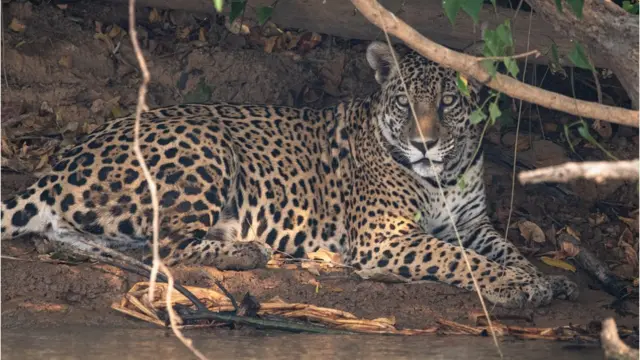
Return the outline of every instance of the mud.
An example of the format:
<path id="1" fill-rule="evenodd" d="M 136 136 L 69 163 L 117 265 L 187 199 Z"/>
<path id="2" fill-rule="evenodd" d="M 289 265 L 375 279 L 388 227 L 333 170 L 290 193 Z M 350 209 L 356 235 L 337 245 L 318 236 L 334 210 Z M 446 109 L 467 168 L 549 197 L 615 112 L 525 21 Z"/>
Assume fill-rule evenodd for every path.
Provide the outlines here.
<path id="1" fill-rule="evenodd" d="M 126 8 L 80 2 L 63 9 L 46 3 L 31 6 L 16 2 L 3 3 L 5 20 L 2 71 L 3 170 L 2 174 L 2 199 L 31 184 L 35 174 L 49 166 L 52 149 L 71 143 L 73 138 L 120 114 L 134 111 L 140 78 L 128 38 L 106 41 L 96 38 L 96 20 L 105 33 L 115 24 L 125 25 Z M 170 26 L 149 26 L 144 51 L 151 73 L 148 102 L 151 107 L 196 100 L 322 106 L 371 91 L 377 86 L 363 56 L 366 44 L 326 36 L 316 48 L 304 53 L 282 49 L 268 53 L 253 38 L 230 34 L 219 21 L 183 15 L 189 20 L 170 22 Z M 2 328 L 74 325 L 148 327 L 109 309 L 140 278 L 113 267 L 85 262 L 78 264 L 56 263 L 55 257 L 37 252 L 32 238 L 2 243 Z M 345 310 L 366 318 L 395 316 L 400 327 L 428 327 L 439 317 L 466 322 L 470 312 L 481 309 L 476 295 L 441 284 L 388 284 L 359 280 L 345 272 L 315 275 L 307 271 L 273 269 L 244 272 L 209 271 L 239 298 L 248 291 L 262 301 L 278 296 L 287 301 L 308 303 Z M 637 223 L 631 231 L 630 246 L 635 249 L 635 261 L 617 248 L 627 226 L 616 217 L 637 217 L 638 200 L 637 185 L 620 183 L 597 186 L 583 181 L 564 187 L 576 195 L 571 197 L 548 187 L 515 187 L 512 223 L 525 218 L 539 225 L 548 235 L 568 225 L 580 233 L 583 243 L 625 278 L 637 277 Z M 538 263 L 543 272 L 567 274 L 580 285 L 581 294 L 577 302 L 555 301 L 549 306 L 533 310 L 511 311 L 495 308 L 492 313 L 531 315 L 533 322 L 519 322 L 528 326 L 582 324 L 612 316 L 622 325 L 638 325 L 638 315 L 621 316 L 606 307 L 615 299 L 603 291 L 580 269 L 575 273 Z M 528 112 L 526 135 L 530 146 L 522 148 L 522 162 L 540 165 L 543 159 L 555 164 L 576 157 L 545 124 L 550 145 L 541 138 L 540 121 Z M 494 161 L 487 163 L 486 179 L 494 224 L 504 232 L 510 206 L 511 183 L 510 160 Z M 614 126 L 613 136 L 603 141 L 605 148 L 626 159 L 638 153 L 637 131 Z M 187 285 L 212 286 L 212 281 L 197 268 L 176 268 L 175 275 Z M 509 229 L 509 237 L 530 256 L 554 250 L 552 245 L 527 243 L 516 228 Z M 486 143 L 506 155 L 513 151 L 495 130 Z M 583 159 L 604 159 L 603 153 L 582 143 L 577 146 Z M 570 123 L 568 116 L 540 110 L 545 123 Z M 205 36 L 191 35 L 181 40 L 177 35 L 184 26 L 202 26 Z M 20 33 L 6 28 L 14 17 L 26 27 Z M 588 219 L 605 212 L 608 220 L 596 225 Z M 139 11 L 142 23 L 149 17 L 149 9 Z M 627 305 L 632 309 L 639 308 L 636 300 Z M 547 155 L 559 148 L 559 155 Z"/>

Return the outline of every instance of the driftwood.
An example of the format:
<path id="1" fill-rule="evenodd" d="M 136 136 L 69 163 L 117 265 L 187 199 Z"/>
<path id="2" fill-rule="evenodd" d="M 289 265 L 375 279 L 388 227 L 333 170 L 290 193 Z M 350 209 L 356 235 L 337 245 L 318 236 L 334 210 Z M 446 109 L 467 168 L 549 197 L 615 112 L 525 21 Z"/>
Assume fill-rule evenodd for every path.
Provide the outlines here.
<path id="1" fill-rule="evenodd" d="M 638 180 L 640 167 L 637 159 L 635 160 L 619 161 L 611 162 L 607 161 L 578 163 L 572 162 L 559 165 L 522 172 L 517 176 L 522 184 L 535 184 L 545 182 L 560 182 L 564 183 L 579 179 L 586 179 L 601 183 L 610 180 Z"/>
<path id="2" fill-rule="evenodd" d="M 351 39 L 372 40 L 384 40 L 384 36 L 380 30 L 357 11 L 354 5 L 348 1 L 315 1 L 279 0 L 271 20 L 281 28 L 298 28 Z M 466 14 L 460 13 L 453 28 L 442 9 L 442 0 L 382 0 L 380 3 L 422 34 L 438 43 L 453 48 L 462 49 L 481 39 L 480 26 L 474 26 L 472 21 Z M 545 55 L 549 53 L 552 43 L 556 43 L 560 54 L 568 54 L 573 47 L 571 39 L 562 32 L 556 30 L 538 14 L 532 14 L 530 36 L 529 32 L 529 14 L 521 11 L 514 22 L 513 19 L 516 14 L 515 10 L 498 8 L 496 13 L 491 5 L 485 5 L 480 12 L 480 22 L 486 22 L 491 30 L 508 19 L 512 19 L 512 27 L 516 53 L 523 53 L 537 48 L 543 55 L 537 58 L 529 57 L 529 63 L 547 64 L 549 60 Z M 184 10 L 189 12 L 210 14 L 216 13 L 211 0 L 137 0 L 138 5 L 166 9 Z M 256 19 L 254 8 L 272 5 L 274 0 L 249 0 L 244 17 L 248 19 Z M 609 67 L 611 59 L 594 52 L 590 56 L 597 67 Z M 479 48 L 470 49 L 471 54 L 480 55 Z M 116 3 L 123 3 L 128 0 L 107 0 Z M 566 61 L 565 65 L 572 65 Z"/>
<path id="3" fill-rule="evenodd" d="M 580 245 L 579 241 L 569 234 L 563 233 L 557 237 L 557 246 L 565 253 L 571 256 L 579 266 L 591 276 L 596 279 L 602 284 L 603 288 L 606 292 L 620 300 L 632 295 L 633 287 L 631 283 L 623 280 L 610 271 L 607 265 L 602 262 L 591 252 Z M 637 289 L 635 294 L 637 297 Z"/>
<path id="4" fill-rule="evenodd" d="M 638 350 L 631 348 L 620 339 L 616 325 L 615 320 L 610 317 L 602 322 L 602 329 L 600 337 L 602 347 L 604 351 L 606 360 L 637 360 L 640 355 Z"/>

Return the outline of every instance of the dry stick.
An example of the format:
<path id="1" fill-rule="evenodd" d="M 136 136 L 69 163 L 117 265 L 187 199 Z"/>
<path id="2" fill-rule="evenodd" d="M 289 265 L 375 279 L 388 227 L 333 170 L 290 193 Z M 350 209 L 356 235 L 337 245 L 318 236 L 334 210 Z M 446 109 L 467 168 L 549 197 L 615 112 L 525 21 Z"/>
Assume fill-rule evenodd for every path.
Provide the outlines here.
<path id="1" fill-rule="evenodd" d="M 518 175 L 519 181 L 523 184 L 534 184 L 546 182 L 555 182 L 566 183 L 573 180 L 580 179 L 586 179 L 601 183 L 607 180 L 638 180 L 640 162 L 636 159 L 634 160 L 620 161 L 610 162 L 606 161 L 592 162 L 571 162 L 560 165 L 548 167 L 522 172 Z"/>
<path id="2" fill-rule="evenodd" d="M 372 23 L 381 28 L 383 23 L 387 26 L 388 31 L 422 55 L 434 61 L 480 81 L 490 88 L 500 91 L 512 97 L 543 106 L 547 108 L 579 116 L 602 120 L 628 126 L 639 128 L 638 111 L 636 111 L 579 100 L 523 83 L 510 77 L 500 74 L 493 76 L 486 71 L 479 61 L 483 59 L 451 50 L 428 39 L 386 9 L 375 0 L 351 0 L 358 10 Z"/>
<path id="3" fill-rule="evenodd" d="M 129 0 L 129 32 L 131 40 L 143 77 L 142 82 L 139 88 L 135 117 L 134 136 L 134 151 L 148 185 L 152 202 L 153 214 L 152 226 L 153 236 L 153 264 L 150 275 L 149 298 L 153 300 L 156 280 L 160 268 L 166 275 L 169 290 L 174 288 L 174 279 L 169 270 L 162 261 L 159 255 L 159 204 L 156 185 L 145 162 L 140 146 L 140 119 L 143 111 L 149 111 L 146 102 L 146 98 L 147 86 L 150 80 L 150 75 L 137 38 L 137 34 L 135 16 L 135 0 Z M 166 297 L 167 311 L 169 315 L 172 330 L 178 339 L 200 359 L 207 359 L 204 355 L 194 348 L 191 340 L 185 337 L 178 328 L 178 317 L 171 305 L 171 299 L 173 291 L 166 291 Z"/>
<path id="4" fill-rule="evenodd" d="M 471 269 L 471 265 L 463 245 L 449 205 L 446 199 L 440 178 L 431 158 L 427 157 L 431 168 L 436 178 L 436 182 L 438 186 L 439 192 L 442 198 L 449 218 L 461 251 L 467 270 L 471 276 L 472 281 L 488 323 L 489 328 L 494 342 L 501 359 L 504 357 L 498 342 L 497 336 L 492 324 L 491 319 L 476 279 Z M 411 113 L 417 125 L 418 119 L 413 100 L 410 98 L 407 85 L 400 69 L 399 63 L 394 50 L 384 21 L 381 26 L 384 32 L 388 45 L 390 48 L 394 63 L 399 74 L 401 81 L 409 102 Z M 425 138 L 419 125 L 417 127 L 418 133 L 425 148 L 427 147 Z"/>
<path id="5" fill-rule="evenodd" d="M 634 360 L 638 359 L 639 353 L 637 349 L 633 349 L 620 340 L 614 318 L 606 318 L 602 323 L 602 330 L 600 335 L 601 343 L 603 349 L 607 360 Z"/>

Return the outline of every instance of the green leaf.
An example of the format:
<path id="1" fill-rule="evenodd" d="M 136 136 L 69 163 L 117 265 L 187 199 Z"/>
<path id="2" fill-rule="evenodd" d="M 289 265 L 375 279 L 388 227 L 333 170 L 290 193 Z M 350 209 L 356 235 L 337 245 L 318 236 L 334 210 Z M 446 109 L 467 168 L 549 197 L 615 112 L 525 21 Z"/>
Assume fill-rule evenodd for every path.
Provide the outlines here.
<path id="1" fill-rule="evenodd" d="M 499 25 L 496 30 L 496 33 L 503 47 L 513 47 L 513 42 L 511 29 L 510 25 L 510 21 L 511 20 L 507 19 L 504 24 Z M 511 55 L 509 54 L 502 54 L 505 55 Z"/>
<path id="2" fill-rule="evenodd" d="M 493 60 L 481 60 L 481 64 L 489 74 L 492 78 L 493 77 L 495 76 L 497 71 L 496 68 L 495 64 Z"/>
<path id="3" fill-rule="evenodd" d="M 499 56 L 499 40 L 497 36 L 496 31 L 492 30 L 486 30 L 484 34 L 484 38 L 483 39 L 484 43 L 483 54 L 486 57 Z"/>
<path id="4" fill-rule="evenodd" d="M 555 4 L 558 11 L 558 12 L 562 13 L 563 11 L 562 0 L 555 0 Z"/>
<path id="5" fill-rule="evenodd" d="M 623 1 L 622 6 L 624 10 L 632 14 L 638 14 L 640 9 L 640 7 L 638 3 L 632 3 L 629 1 Z"/>
<path id="6" fill-rule="evenodd" d="M 492 102 L 489 107 L 489 114 L 491 122 L 491 125 L 495 124 L 496 120 L 500 117 L 502 113 L 498 106 L 495 102 Z"/>
<path id="7" fill-rule="evenodd" d="M 559 65 L 560 64 L 560 60 L 557 46 L 554 42 L 551 47 L 552 58 L 553 62 Z"/>
<path id="8" fill-rule="evenodd" d="M 567 0 L 572 10 L 578 19 L 582 19 L 583 15 L 583 12 L 584 0 Z"/>
<path id="9" fill-rule="evenodd" d="M 461 6 L 464 12 L 465 11 L 473 20 L 474 24 L 478 24 L 479 18 L 479 13 L 481 9 L 483 4 L 483 0 L 462 0 L 462 2 Z"/>
<path id="10" fill-rule="evenodd" d="M 273 7 L 269 6 L 264 6 L 256 8 L 256 15 L 259 25 L 263 25 L 272 15 L 273 11 Z"/>
<path id="11" fill-rule="evenodd" d="M 420 222 L 420 221 L 422 217 L 421 212 L 417 211 L 414 215 L 413 221 L 417 223 Z"/>
<path id="12" fill-rule="evenodd" d="M 231 8 L 229 16 L 229 24 L 233 23 L 235 19 L 239 17 L 244 11 L 246 6 L 246 1 L 242 0 L 235 0 L 231 2 Z"/>
<path id="13" fill-rule="evenodd" d="M 461 6 L 461 0 L 443 0 L 442 3 L 444 10 L 445 13 L 449 20 L 452 25 L 455 25 L 456 18 Z"/>
<path id="14" fill-rule="evenodd" d="M 457 73 L 456 83 L 459 90 L 464 96 L 470 96 L 470 94 L 467 81 L 461 77 L 460 73 Z"/>
<path id="15" fill-rule="evenodd" d="M 584 49 L 580 43 L 576 42 L 572 50 L 568 55 L 569 58 L 575 66 L 588 70 L 593 70 L 594 68 L 589 61 Z"/>
<path id="16" fill-rule="evenodd" d="M 483 109 L 475 109 L 470 115 L 470 122 L 473 124 L 478 124 L 483 121 L 487 118 L 486 114 L 481 110 Z"/>
<path id="17" fill-rule="evenodd" d="M 222 12 L 222 6 L 224 2 L 224 0 L 212 0 L 213 2 L 213 6 L 216 10 L 218 12 Z"/>
<path id="18" fill-rule="evenodd" d="M 505 58 L 503 61 L 504 64 L 507 69 L 507 70 L 514 78 L 517 77 L 517 76 L 519 72 L 519 68 L 516 61 L 514 59 L 510 58 Z"/>

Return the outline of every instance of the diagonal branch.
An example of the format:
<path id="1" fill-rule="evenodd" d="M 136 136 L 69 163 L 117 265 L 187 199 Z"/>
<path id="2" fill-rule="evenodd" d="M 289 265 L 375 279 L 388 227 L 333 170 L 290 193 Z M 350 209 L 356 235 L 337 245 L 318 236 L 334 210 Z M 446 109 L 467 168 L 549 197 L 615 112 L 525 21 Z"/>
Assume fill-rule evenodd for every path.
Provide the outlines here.
<path id="1" fill-rule="evenodd" d="M 571 162 L 556 166 L 547 167 L 520 173 L 518 177 L 522 184 L 535 184 L 545 182 L 561 182 L 565 183 L 577 179 L 587 179 L 600 183 L 606 180 L 637 180 L 639 176 L 640 166 L 638 159 L 633 160 L 610 162 L 605 161 L 595 162 L 585 162 L 579 163 Z"/>
<path id="2" fill-rule="evenodd" d="M 423 36 L 410 26 L 387 10 L 377 0 L 351 0 L 358 10 L 371 22 L 380 28 L 385 28 L 391 34 L 395 36 L 422 55 L 434 61 L 480 81 L 490 88 L 500 91 L 512 97 L 543 106 L 547 108 L 571 114 L 610 122 L 633 127 L 639 128 L 638 111 L 609 106 L 587 101 L 579 100 L 523 83 L 513 78 L 498 73 L 492 78 L 482 65 L 479 58 L 454 51 L 436 43 Z"/>

